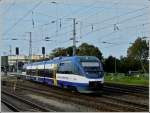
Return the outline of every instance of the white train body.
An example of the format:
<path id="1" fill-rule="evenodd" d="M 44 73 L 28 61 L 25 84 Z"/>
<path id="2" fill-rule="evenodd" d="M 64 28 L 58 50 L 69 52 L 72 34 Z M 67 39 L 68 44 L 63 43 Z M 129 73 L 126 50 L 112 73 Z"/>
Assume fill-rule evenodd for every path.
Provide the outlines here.
<path id="1" fill-rule="evenodd" d="M 62 57 L 56 58 L 52 60 L 40 62 L 33 63 L 25 65 L 24 67 L 26 71 L 26 79 L 34 80 L 35 81 L 42 82 L 46 83 L 50 85 L 54 85 L 60 87 L 67 87 L 75 89 L 80 92 L 86 92 L 84 93 L 101 91 L 104 81 L 104 73 L 101 62 L 98 59 L 98 58 L 91 56 L 74 56 L 72 57 Z"/>

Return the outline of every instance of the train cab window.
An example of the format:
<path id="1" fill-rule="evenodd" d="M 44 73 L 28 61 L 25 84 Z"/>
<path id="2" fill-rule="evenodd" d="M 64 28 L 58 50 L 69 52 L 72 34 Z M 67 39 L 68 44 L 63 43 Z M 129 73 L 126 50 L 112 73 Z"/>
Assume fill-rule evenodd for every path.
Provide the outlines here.
<path id="1" fill-rule="evenodd" d="M 58 73 L 67 74 L 79 74 L 79 71 L 77 70 L 79 70 L 76 65 L 71 62 L 64 62 L 60 63 L 60 64 L 57 71 Z"/>

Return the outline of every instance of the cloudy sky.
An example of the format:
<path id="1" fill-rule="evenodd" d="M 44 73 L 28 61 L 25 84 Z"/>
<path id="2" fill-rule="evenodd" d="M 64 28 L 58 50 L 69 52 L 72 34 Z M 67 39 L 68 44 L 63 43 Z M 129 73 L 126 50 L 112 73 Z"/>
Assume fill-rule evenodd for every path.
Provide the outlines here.
<path id="1" fill-rule="evenodd" d="M 15 54 L 15 47 L 20 47 L 20 54 L 28 55 L 29 51 L 29 32 L 32 32 L 32 44 L 33 54 L 41 54 L 41 47 L 44 46 L 46 47 L 46 54 L 49 54 L 54 48 L 61 47 L 67 47 L 72 45 L 72 40 L 69 39 L 72 38 L 73 24 L 72 18 L 76 18 L 76 38 L 78 42 L 77 46 L 84 42 L 97 46 L 101 51 L 104 57 L 111 55 L 118 57 L 122 56 L 126 56 L 127 48 L 131 45 L 129 44 L 135 41 L 137 37 L 145 36 L 149 37 L 150 33 L 148 31 L 150 27 L 149 22 L 149 0 L 0 0 L 0 13 L 1 21 L 0 19 L 1 37 L 1 44 L 0 55 L 6 55 L 10 54 L 10 47 L 12 50 L 11 54 Z M 42 40 L 46 37 L 51 37 L 50 41 L 47 42 Z M 101 43 L 105 41 L 106 43 Z M 16 39 L 18 40 L 11 40 Z"/>

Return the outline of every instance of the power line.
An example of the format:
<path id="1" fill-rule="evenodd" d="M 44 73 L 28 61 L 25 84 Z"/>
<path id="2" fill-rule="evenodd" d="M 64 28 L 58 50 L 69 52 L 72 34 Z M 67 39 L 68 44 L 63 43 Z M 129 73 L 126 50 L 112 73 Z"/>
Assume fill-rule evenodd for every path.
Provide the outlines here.
<path id="1" fill-rule="evenodd" d="M 84 10 L 82 10 L 83 8 L 83 7 L 75 11 L 71 12 L 71 14 L 63 15 L 65 16 L 61 17 L 61 19 L 65 18 L 72 14 L 79 13 L 79 12 Z M 48 23 L 43 24 L 38 27 L 42 26 L 47 25 L 53 24 L 52 23 L 52 22 L 48 22 Z M 95 2 L 91 4 L 86 7 L 91 7 L 91 6 L 95 5 L 96 2 Z M 61 2 L 57 3 L 57 2 L 54 4 L 61 4 L 63 2 L 59 3 Z M 52 21 L 57 21 L 57 19 L 56 19 Z M 90 8 L 88 8 L 88 9 L 89 9 Z M 87 9 L 86 8 L 86 10 L 87 10 Z"/>
<path id="2" fill-rule="evenodd" d="M 115 24 L 110 24 L 110 25 L 100 28 L 93 30 L 83 35 L 84 36 L 85 36 L 91 33 L 101 30 L 108 28 L 110 27 L 108 26 L 112 26 Z M 126 19 L 119 22 L 118 23 L 118 24 L 121 23 L 131 20 L 135 18 L 137 18 L 142 16 L 146 14 L 146 13 L 139 15 Z M 143 7 L 145 8 L 141 8 L 127 13 L 123 14 L 124 15 L 125 15 L 139 11 L 144 9 L 148 7 Z M 114 18 L 117 18 L 115 17 L 111 17 L 113 18 L 106 19 L 100 22 L 103 22 L 111 20 Z M 91 24 L 89 25 L 88 25 L 85 27 L 91 26 Z M 94 24 L 99 24 L 97 23 L 93 23 L 92 26 Z M 121 14 L 119 17 L 122 16 Z"/>
<path id="3" fill-rule="evenodd" d="M 40 25 L 41 27 L 47 25 L 51 24 L 53 22 L 50 22 L 42 25 Z M 87 6 L 89 7 L 93 6 L 94 5 L 96 5 L 94 4 L 98 2 L 95 2 Z M 67 16 L 68 15 L 61 17 L 63 18 Z M 91 8 L 87 8 L 89 9 Z M 79 11 L 81 11 L 80 9 Z M 55 19 L 54 21 L 56 21 Z M 56 2 L 56 4 L 57 4 L 57 3 Z M 66 28 L 66 27 L 65 26 L 65 28 Z"/>
<path id="4" fill-rule="evenodd" d="M 81 36 L 85 36 L 91 33 L 98 31 L 103 30 L 110 27 L 111 26 L 115 25 L 114 24 L 110 24 L 110 25 L 100 28 L 97 29 L 89 32 Z M 140 16 L 145 15 L 145 12 L 144 14 L 138 15 L 137 16 L 126 19 L 119 22 L 117 23 L 122 23 L 136 18 L 138 17 L 142 17 Z M 115 32 L 114 31 L 110 33 L 105 35 L 106 36 L 111 35 Z M 61 36 L 64 35 L 67 35 L 65 34 L 69 32 L 65 32 L 65 33 L 58 34 Z M 49 37 L 54 37 L 56 35 L 53 35 Z M 72 31 L 68 31 L 70 32 Z M 103 37 L 104 37 L 104 36 L 103 35 Z"/>
<path id="5" fill-rule="evenodd" d="M 110 26 L 114 26 L 114 24 L 110 24 L 104 27 L 98 28 L 94 30 L 91 32 L 92 31 L 85 33 L 87 34 L 82 35 L 84 36 L 88 35 L 88 34 L 102 30 L 103 30 L 110 27 Z M 118 24 L 120 24 L 126 22 L 130 20 L 135 19 L 142 16 L 147 14 L 148 13 L 144 13 L 139 15 L 123 20 L 118 22 Z"/>
<path id="6" fill-rule="evenodd" d="M 3 33 L 3 35 L 7 34 L 9 32 L 20 22 L 27 16 L 36 8 L 43 2 L 41 1 L 39 2 L 32 8 L 28 11 L 26 12 L 28 13 L 26 13 L 17 21 L 8 29 L 7 28 L 6 32 Z"/>
<path id="7" fill-rule="evenodd" d="M 3 11 L 0 15 L 3 15 L 7 13 L 11 8 L 11 7 L 15 5 L 15 1 L 13 1 L 4 12 Z"/>
<path id="8" fill-rule="evenodd" d="M 134 28 L 138 26 L 142 26 L 143 24 L 139 24 L 140 25 L 128 26 L 123 29 L 118 30 L 120 31 L 123 31 L 127 29 Z M 143 23 L 145 24 L 143 25 L 147 25 L 150 24 L 150 23 L 146 22 L 148 23 Z M 112 39 L 110 40 L 115 39 L 113 38 L 115 37 L 111 38 L 110 39 L 105 41 L 110 41 L 108 40 Z"/>
<path id="9" fill-rule="evenodd" d="M 136 26 L 141 26 L 142 25 L 144 25 L 142 24 L 137 25 L 131 26 L 126 27 L 123 29 L 120 30 L 125 30 L 130 28 L 134 28 Z M 111 36 L 112 36 L 113 33 L 116 33 L 114 31 L 106 35 L 105 36 L 108 36 L 106 37 Z M 115 46 L 117 44 L 118 45 L 122 45 L 122 43 L 117 41 L 119 43 L 115 43 Z M 145 26 L 146 25 L 150 24 L 150 23 L 146 22 L 148 23 L 144 23 Z M 110 37 L 109 40 L 105 40 L 105 41 L 110 42 Z M 111 40 L 113 39 L 115 38 L 111 38 Z M 100 43 L 102 41 L 97 42 Z M 102 37 L 101 41 L 103 39 Z M 104 37 L 104 36 L 100 36 L 103 37 Z"/>
<path id="10" fill-rule="evenodd" d="M 96 15 L 101 12 L 105 10 L 107 8 L 102 8 L 104 9 L 97 12 L 94 14 L 88 16 L 82 19 L 84 19 L 85 20 L 94 16 L 95 15 Z M 115 3 L 114 3 L 109 7 L 112 7 L 117 4 Z M 119 3 L 118 1 L 117 5 Z"/>
<path id="11" fill-rule="evenodd" d="M 112 20 L 116 18 L 121 17 L 125 15 L 125 16 L 133 13 L 138 12 L 145 9 L 148 9 L 148 7 L 142 7 L 144 8 L 140 8 L 133 11 L 130 11 L 126 13 L 120 15 L 116 17 L 116 16 L 111 17 L 103 20 L 99 22 L 93 23 L 92 24 L 95 25 L 104 23 L 104 22 Z M 85 26 L 86 27 L 87 27 L 91 25 L 91 23 L 90 24 Z"/>
<path id="12" fill-rule="evenodd" d="M 100 43 L 101 42 L 103 38 L 107 37 L 108 38 L 108 37 L 113 35 L 115 32 L 116 31 L 113 31 L 109 33 L 101 36 L 99 38 L 101 39 L 97 42 L 95 43 Z M 149 22 L 146 22 L 144 23 L 132 26 L 128 26 L 123 29 L 118 30 L 121 31 L 131 28 L 135 28 L 135 26 L 139 26 L 146 25 L 150 24 Z M 104 40 L 109 42 L 110 40 L 110 39 L 112 39 L 111 40 L 115 38 L 110 38 L 109 37 L 109 40 Z M 79 42 L 83 42 L 85 41 L 81 41 Z M 88 41 L 87 38 L 86 41 Z"/>

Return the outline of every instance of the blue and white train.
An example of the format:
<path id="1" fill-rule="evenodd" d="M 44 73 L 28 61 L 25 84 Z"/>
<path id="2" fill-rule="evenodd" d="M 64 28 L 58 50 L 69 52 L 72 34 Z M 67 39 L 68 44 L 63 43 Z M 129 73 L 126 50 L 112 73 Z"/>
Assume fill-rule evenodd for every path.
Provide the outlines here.
<path id="1" fill-rule="evenodd" d="M 103 86 L 104 80 L 104 73 L 103 69 L 102 64 L 99 59 L 93 56 L 74 56 L 70 57 L 57 57 L 52 60 L 39 62 L 36 62 L 24 65 L 25 73 L 25 78 L 31 80 L 43 83 L 45 83 L 51 86 L 63 87 L 67 87 L 83 93 L 97 92 L 101 91 Z"/>

